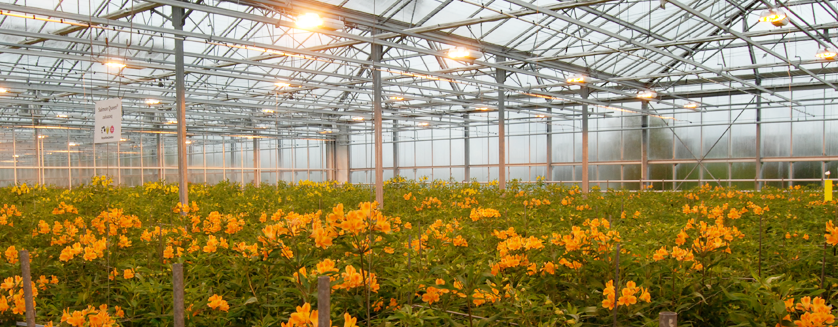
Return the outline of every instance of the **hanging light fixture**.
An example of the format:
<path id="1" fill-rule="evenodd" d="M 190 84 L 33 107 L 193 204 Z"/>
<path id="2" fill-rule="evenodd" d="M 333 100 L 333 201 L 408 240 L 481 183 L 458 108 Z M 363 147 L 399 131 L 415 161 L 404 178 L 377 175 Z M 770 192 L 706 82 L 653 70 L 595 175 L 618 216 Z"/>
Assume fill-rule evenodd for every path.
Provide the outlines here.
<path id="1" fill-rule="evenodd" d="M 8 91 L 8 89 L 0 87 L 0 93 L 7 93 Z"/>
<path id="2" fill-rule="evenodd" d="M 492 111 L 496 109 L 496 107 L 490 105 L 484 104 L 476 104 L 471 107 L 474 110 L 484 112 Z"/>
<path id="3" fill-rule="evenodd" d="M 405 98 L 401 96 L 390 96 L 389 99 L 395 101 L 401 101 L 405 100 Z"/>
<path id="4" fill-rule="evenodd" d="M 359 116 L 354 116 L 350 118 L 354 121 L 362 121 L 366 118 Z"/>
<path id="5" fill-rule="evenodd" d="M 188 140 L 184 142 L 186 143 L 184 144 L 188 144 L 187 145 L 194 143 L 190 140 Z"/>
<path id="6" fill-rule="evenodd" d="M 417 126 L 424 127 L 426 127 L 430 125 L 428 122 L 421 122 L 417 124 Z"/>
<path id="7" fill-rule="evenodd" d="M 272 109 L 262 109 L 262 112 L 268 114 L 272 114 L 276 112 Z"/>
<path id="8" fill-rule="evenodd" d="M 162 103 L 158 100 L 154 99 L 146 99 L 145 102 L 145 104 L 150 105 L 154 105 Z"/>
<path id="9" fill-rule="evenodd" d="M 70 147 L 74 147 L 80 145 L 78 144 L 73 142 L 69 142 L 68 145 Z"/>
<path id="10" fill-rule="evenodd" d="M 326 134 L 329 134 L 334 133 L 332 132 L 334 131 L 326 129 L 328 130 L 323 130 L 318 133 L 324 135 Z"/>
<path id="11" fill-rule="evenodd" d="M 449 58 L 460 60 L 475 60 L 480 58 L 484 55 L 480 52 L 468 49 L 464 47 L 455 47 L 448 50 L 447 54 Z"/>
<path id="12" fill-rule="evenodd" d="M 838 56 L 838 52 L 835 51 L 837 50 L 826 48 L 819 50 L 816 55 L 819 59 L 826 60 L 835 60 Z"/>
<path id="13" fill-rule="evenodd" d="M 783 11 L 779 9 L 769 9 L 764 11 L 760 15 L 759 22 L 768 22 L 777 27 L 782 27 L 788 24 L 789 22 L 787 15 Z"/>
<path id="14" fill-rule="evenodd" d="M 697 102 L 689 102 L 685 104 L 684 103 L 683 108 L 688 109 L 695 110 L 699 107 L 699 103 Z"/>
<path id="15" fill-rule="evenodd" d="M 108 61 L 104 64 L 107 66 L 113 68 L 121 69 L 126 67 L 128 66 L 124 63 L 120 61 Z"/>
<path id="16" fill-rule="evenodd" d="M 170 119 L 166 121 L 165 124 L 177 124 L 178 122 L 179 121 L 172 119 Z"/>
<path id="17" fill-rule="evenodd" d="M 125 138 L 121 138 L 120 141 L 121 142 L 125 142 L 129 140 L 130 139 Z"/>
<path id="18" fill-rule="evenodd" d="M 63 114 L 59 114 L 55 116 L 58 118 L 68 118 L 68 115 Z"/>
<path id="19" fill-rule="evenodd" d="M 276 86 L 281 88 L 288 87 L 292 84 L 289 83 L 284 81 L 279 81 L 274 83 Z"/>
<path id="20" fill-rule="evenodd" d="M 534 116 L 537 118 L 547 118 L 547 115 L 543 114 L 538 114 Z"/>
<path id="21" fill-rule="evenodd" d="M 304 29 L 310 29 L 317 28 L 329 30 L 338 30 L 343 29 L 345 25 L 342 21 L 331 19 L 326 18 L 322 18 L 316 13 L 304 13 L 306 14 L 299 15 L 296 20 L 296 24 L 297 28 Z"/>
<path id="22" fill-rule="evenodd" d="M 579 74 L 575 74 L 573 75 L 572 75 L 566 79 L 567 83 L 585 83 L 586 81 L 586 77 L 583 75 Z"/>
<path id="23" fill-rule="evenodd" d="M 652 99 L 657 97 L 657 93 L 653 90 L 643 90 L 637 92 L 637 97 L 641 99 Z"/>

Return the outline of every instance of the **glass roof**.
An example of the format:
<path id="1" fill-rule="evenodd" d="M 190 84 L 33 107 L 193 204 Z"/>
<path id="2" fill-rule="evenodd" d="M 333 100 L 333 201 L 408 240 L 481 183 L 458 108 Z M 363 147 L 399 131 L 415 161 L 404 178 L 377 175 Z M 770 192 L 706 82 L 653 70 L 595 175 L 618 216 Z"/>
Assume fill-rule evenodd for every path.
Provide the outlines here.
<path id="1" fill-rule="evenodd" d="M 506 90 L 506 110 L 535 117 L 556 108 L 572 112 L 580 110 L 583 103 L 592 106 L 595 120 L 615 112 L 675 118 L 694 112 L 682 106 L 690 101 L 702 104 L 697 111 L 742 109 L 726 100 L 732 95 L 760 98 L 763 103 L 800 109 L 831 102 L 822 91 L 837 88 L 835 63 L 815 56 L 823 48 L 838 48 L 832 38 L 838 28 L 838 8 L 828 1 L 796 0 L 774 9 L 770 2 L 751 0 L 558 1 L 546 0 L 324 0 L 194 0 L 183 2 L 172 0 L 113 1 L 99 0 L 0 0 L 0 87 L 9 91 L 0 95 L 2 127 L 42 125 L 90 130 L 93 121 L 92 102 L 120 96 L 124 101 L 124 132 L 173 131 L 174 107 L 175 41 L 184 39 L 188 132 L 212 135 L 246 135 L 289 138 L 322 137 L 318 132 L 343 126 L 362 131 L 370 129 L 372 116 L 374 70 L 381 71 L 385 130 L 416 128 L 419 122 L 438 119 L 440 128 L 464 125 L 479 106 L 497 106 L 499 86 Z M 296 26 L 298 16 L 316 12 L 333 28 L 302 29 Z M 761 12 L 770 9 L 782 10 L 787 16 L 786 24 L 760 22 Z M 187 15 L 182 32 L 174 29 L 171 21 L 172 5 L 184 6 Z M 651 89 L 657 93 L 648 112 L 640 109 L 637 92 Z M 471 60 L 451 59 L 446 52 L 455 47 L 465 48 L 478 57 Z M 590 97 L 583 98 L 580 84 L 566 82 L 569 77 L 583 75 Z M 383 46 L 382 61 L 372 61 L 372 42 Z M 673 124 L 694 124 L 698 122 L 676 119 Z M 563 115 L 556 118 L 574 120 L 577 116 Z M 124 69 L 108 64 L 125 63 Z"/>

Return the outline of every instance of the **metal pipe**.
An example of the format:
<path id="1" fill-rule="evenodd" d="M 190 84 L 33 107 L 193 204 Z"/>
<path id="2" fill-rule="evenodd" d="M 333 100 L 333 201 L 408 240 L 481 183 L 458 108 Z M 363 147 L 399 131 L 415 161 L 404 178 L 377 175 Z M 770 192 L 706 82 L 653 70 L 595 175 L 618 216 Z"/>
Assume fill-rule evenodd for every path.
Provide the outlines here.
<path id="1" fill-rule="evenodd" d="M 506 186 L 506 150 L 505 121 L 505 89 L 503 85 L 505 83 L 506 75 L 506 71 L 497 67 L 495 71 L 496 83 L 499 85 L 497 89 L 498 93 L 498 101 L 497 105 L 498 109 L 498 175 L 499 190 L 505 190 Z M 496 56 L 496 61 L 499 62 L 505 61 L 506 58 L 501 56 Z"/>

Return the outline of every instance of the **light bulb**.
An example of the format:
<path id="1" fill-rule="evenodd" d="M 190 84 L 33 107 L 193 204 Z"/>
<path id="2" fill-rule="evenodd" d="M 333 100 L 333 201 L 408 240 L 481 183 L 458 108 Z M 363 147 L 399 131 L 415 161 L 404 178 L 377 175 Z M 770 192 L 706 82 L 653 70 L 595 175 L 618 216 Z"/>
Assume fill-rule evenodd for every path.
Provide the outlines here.
<path id="1" fill-rule="evenodd" d="M 323 20 L 318 14 L 314 13 L 306 13 L 297 17 L 296 24 L 297 28 L 306 29 L 317 27 L 323 25 Z"/>

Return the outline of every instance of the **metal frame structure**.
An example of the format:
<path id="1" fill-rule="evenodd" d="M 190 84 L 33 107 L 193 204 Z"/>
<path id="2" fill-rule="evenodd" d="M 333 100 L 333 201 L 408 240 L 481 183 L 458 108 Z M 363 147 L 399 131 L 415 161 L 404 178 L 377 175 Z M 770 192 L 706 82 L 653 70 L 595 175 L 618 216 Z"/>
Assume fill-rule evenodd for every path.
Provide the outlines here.
<path id="1" fill-rule="evenodd" d="M 381 180 L 396 174 L 460 180 L 498 180 L 502 189 L 510 178 L 578 183 L 586 192 L 592 183 L 604 187 L 682 188 L 703 181 L 758 188 L 764 183 L 816 182 L 838 157 L 831 140 L 838 119 L 832 112 L 838 72 L 833 61 L 815 57 L 819 49 L 838 49 L 829 32 L 838 29 L 838 9 L 831 1 L 705 0 L 574 0 L 570 1 L 522 0 L 278 0 L 240 0 L 28 1 L 1 0 L 0 11 L 0 99 L 0 183 L 34 182 L 72 186 L 75 179 L 108 172 L 128 184 L 166 178 L 172 151 L 179 183 L 230 179 L 254 183 L 311 178 L 377 184 L 378 200 L 382 200 Z M 125 142 L 110 146 L 92 145 L 92 102 L 111 97 L 123 98 Z M 296 18 L 313 12 L 343 28 L 298 28 Z M 761 11 L 782 8 L 790 24 L 781 28 L 758 20 Z M 448 51 L 457 46 L 481 55 L 451 59 Z M 642 100 L 637 94 L 652 89 L 656 96 Z M 125 63 L 125 68 L 109 68 L 110 60 Z M 569 81 L 570 76 L 583 76 L 585 82 Z M 684 108 L 688 102 L 698 103 L 697 108 Z M 811 150 L 814 139 L 822 151 Z M 810 163 L 820 163 L 816 174 Z M 185 187 L 180 200 L 187 201 Z"/>

